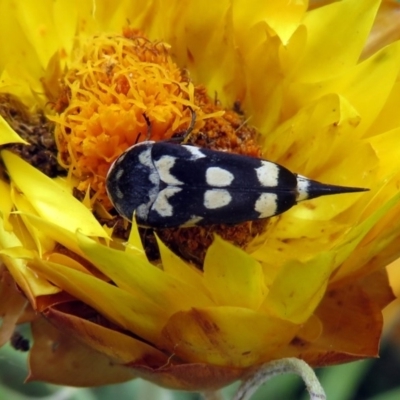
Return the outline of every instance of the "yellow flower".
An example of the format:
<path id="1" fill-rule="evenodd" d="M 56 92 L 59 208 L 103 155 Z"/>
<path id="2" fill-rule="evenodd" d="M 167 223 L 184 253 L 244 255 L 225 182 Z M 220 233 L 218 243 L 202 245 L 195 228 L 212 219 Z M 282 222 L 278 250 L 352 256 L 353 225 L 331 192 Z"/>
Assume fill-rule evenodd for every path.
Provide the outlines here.
<path id="1" fill-rule="evenodd" d="M 237 379 L 262 363 L 287 356 L 300 357 L 316 367 L 377 355 L 382 322 L 381 309 L 393 299 L 384 267 L 399 256 L 400 227 L 395 222 L 400 214 L 400 174 L 398 142 L 400 119 L 398 112 L 400 48 L 396 41 L 359 61 L 380 2 L 376 0 L 338 2 L 307 12 L 307 3 L 281 1 L 250 4 L 244 1 L 200 2 L 146 2 L 122 1 L 115 7 L 104 1 L 71 3 L 49 1 L 21 6 L 18 2 L 0 1 L 0 15 L 7 15 L 0 27 L 1 93 L 5 119 L 0 120 L 0 144 L 24 143 L 31 135 L 22 135 L 26 126 L 41 126 L 42 111 L 55 123 L 60 163 L 68 169 L 68 176 L 51 178 L 22 159 L 25 144 L 1 150 L 5 171 L 0 182 L 0 254 L 3 264 L 0 298 L 14 299 L 13 306 L 1 309 L 12 327 L 30 307 L 38 313 L 32 324 L 34 343 L 30 356 L 30 378 L 71 385 L 98 385 L 142 377 L 169 387 L 191 390 L 212 390 Z M 218 138 L 219 127 L 230 120 L 229 139 L 234 131 L 232 119 L 241 117 L 230 109 L 237 100 L 248 119 L 260 131 L 256 148 L 254 130 L 246 127 L 250 139 L 234 151 L 264 156 L 312 179 L 341 185 L 369 187 L 372 191 L 304 202 L 255 231 L 248 227 L 244 241 L 236 229 L 218 231 L 227 241 L 215 236 L 205 253 L 202 269 L 196 268 L 157 239 L 161 262 L 149 263 L 135 223 L 126 243 L 116 236 L 116 228 L 105 225 L 111 209 L 104 191 L 104 176 L 111 161 L 147 130 L 146 115 L 157 139 L 169 137 L 190 124 L 189 106 L 199 114 L 195 129 Z M 186 231 L 160 235 L 171 248 L 192 252 L 206 234 L 204 230 L 185 236 Z M 138 41 L 156 52 L 155 59 L 128 50 Z M 204 85 L 226 110 L 207 99 L 199 85 Z M 138 29 L 147 40 L 128 35 Z M 81 191 L 81 201 L 72 195 L 73 187 Z M 147 74 L 136 64 L 145 63 Z M 10 285 L 10 274 L 19 290 Z M 131 26 L 121 35 L 127 20 Z M 34 164 L 43 169 L 38 156 Z"/>

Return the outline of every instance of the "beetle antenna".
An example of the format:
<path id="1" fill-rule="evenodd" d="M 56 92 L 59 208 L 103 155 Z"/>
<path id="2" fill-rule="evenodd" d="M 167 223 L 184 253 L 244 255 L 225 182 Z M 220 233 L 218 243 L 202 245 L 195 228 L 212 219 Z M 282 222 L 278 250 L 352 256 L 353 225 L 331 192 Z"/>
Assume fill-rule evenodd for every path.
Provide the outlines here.
<path id="1" fill-rule="evenodd" d="M 143 117 L 145 120 L 147 127 L 146 141 L 149 141 L 151 137 L 151 133 L 152 129 L 151 123 L 149 117 L 144 113 L 143 112 Z M 139 136 L 137 137 L 140 137 L 140 133 Z"/>
<path id="2" fill-rule="evenodd" d="M 177 132 L 174 135 L 169 141 L 173 141 L 174 142 L 176 141 L 180 143 L 188 141 L 187 140 L 187 139 L 193 130 L 195 126 L 196 120 L 196 112 L 190 107 L 188 107 L 191 112 L 191 120 L 189 125 L 187 129 L 183 131 Z"/>

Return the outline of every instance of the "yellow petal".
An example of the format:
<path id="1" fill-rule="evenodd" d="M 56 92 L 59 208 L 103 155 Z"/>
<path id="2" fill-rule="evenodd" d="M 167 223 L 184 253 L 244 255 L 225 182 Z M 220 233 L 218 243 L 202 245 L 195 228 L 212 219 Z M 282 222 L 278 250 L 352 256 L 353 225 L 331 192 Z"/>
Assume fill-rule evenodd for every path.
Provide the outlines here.
<path id="1" fill-rule="evenodd" d="M 73 48 L 74 41 L 73 40 L 76 35 L 76 28 L 79 23 L 78 14 L 84 14 L 86 12 L 86 16 L 89 16 L 96 4 L 93 3 L 89 4 L 82 2 L 80 2 L 73 4 L 68 0 L 59 0 L 46 5 L 47 8 L 53 8 L 52 22 L 52 33 L 57 31 L 57 50 L 65 55 L 70 55 Z M 89 11 L 85 11 L 88 7 Z M 64 11 L 68 9 L 68 13 Z M 50 57 L 52 55 L 50 51 Z"/>
<path id="2" fill-rule="evenodd" d="M 93 273 L 92 273 L 80 263 L 77 261 L 63 254 L 57 253 L 50 253 L 46 258 L 47 261 L 57 264 L 63 265 L 70 268 L 77 270 L 84 273 L 91 274 L 95 276 L 97 276 Z"/>
<path id="3" fill-rule="evenodd" d="M 293 338 L 299 327 L 286 321 L 280 320 L 267 314 L 239 307 L 216 307 L 212 308 L 200 309 L 194 308 L 189 311 L 177 313 L 170 319 L 164 330 L 164 335 L 171 351 L 187 361 L 210 363 L 216 365 L 227 365 L 233 367 L 245 367 L 264 362 L 272 358 L 275 353 L 279 353 L 279 349 Z"/>
<path id="4" fill-rule="evenodd" d="M 55 293 L 59 291 L 59 290 L 40 277 L 31 270 L 26 259 L 27 251 L 15 234 L 4 230 L 4 226 L 0 220 L 0 246 L 2 250 L 0 253 L 0 258 L 24 293 L 28 298 L 32 305 L 36 304 L 35 298 L 38 296 Z M 32 259 L 33 259 L 34 255 L 33 253 L 29 252 Z M 11 253 L 6 253 L 11 251 Z"/>
<path id="5" fill-rule="evenodd" d="M 217 236 L 208 250 L 206 256 L 204 264 L 204 277 L 206 286 L 212 289 L 212 296 L 216 304 L 223 306 L 227 306 L 242 307 L 257 310 L 263 301 L 268 290 L 265 284 L 263 270 L 260 264 L 253 258 L 249 256 L 246 252 L 223 240 Z"/>
<path id="6" fill-rule="evenodd" d="M 351 1 L 337 2 L 317 9 L 307 13 L 304 22 L 308 32 L 307 47 L 300 66 L 298 65 L 295 72 L 299 81 L 309 81 L 313 82 L 337 75 L 355 65 L 358 60 L 378 9 L 380 1 L 376 0 L 367 0 L 363 1 Z M 357 29 L 354 28 L 354 21 L 357 21 Z"/>
<path id="7" fill-rule="evenodd" d="M 13 197 L 14 203 L 18 210 L 22 212 L 19 216 L 22 220 L 27 230 L 36 244 L 36 248 L 40 255 L 41 255 L 50 251 L 55 248 L 55 242 L 51 235 L 47 234 L 33 225 L 29 223 L 29 220 L 26 216 L 26 214 L 30 214 L 35 215 L 36 213 L 34 209 L 31 204 L 26 197 L 17 192 L 13 191 Z"/>
<path id="8" fill-rule="evenodd" d="M 13 73 L 13 78 L 19 78 L 15 81 L 17 86 L 25 85 L 27 90 L 28 88 L 25 83 L 20 82 L 22 77 L 33 76 L 39 78 L 41 70 L 36 50 L 29 42 L 28 35 L 24 32 L 19 23 L 15 11 L 15 5 L 11 2 L 1 2 L 0 7 L 0 15 L 8 17 L 2 19 L 2 23 L 0 26 L 0 35 L 3 39 L 9 37 L 11 31 L 13 34 L 13 40 L 2 40 L 3 43 L 0 49 L 0 69 L 2 70 L 7 66 L 9 72 Z M 4 80 L 5 76 L 2 73 L 1 86 L 4 87 Z M 8 90 L 1 90 L 4 92 L 11 92 Z M 17 74 L 22 71 L 22 76 Z M 39 87 L 38 82 L 34 86 Z M 30 80 L 33 81 L 32 77 Z"/>
<path id="9" fill-rule="evenodd" d="M 393 221 L 393 216 L 389 215 L 393 207 L 397 208 L 396 217 L 400 208 L 400 193 L 398 193 L 377 209 L 374 213 L 351 231 L 347 238 L 350 243 L 344 243 L 340 256 L 343 264 L 332 279 L 331 283 L 335 285 L 342 285 L 347 281 L 352 281 L 356 277 L 372 273 L 374 270 L 367 262 L 382 251 L 382 246 L 387 245 L 382 234 L 380 239 L 374 247 L 374 240 L 379 231 Z M 360 243 L 360 238 L 364 238 L 356 252 L 354 252 L 353 242 L 353 238 L 357 238 L 355 242 Z M 381 224 L 388 212 L 390 221 L 382 225 Z M 374 268 L 380 268 L 383 266 L 378 264 Z M 394 237 L 389 233 L 389 239 Z M 378 228 L 377 233 L 374 229 Z"/>
<path id="10" fill-rule="evenodd" d="M 211 93 L 218 92 L 218 99 L 227 104 L 232 103 L 244 89 L 242 60 L 236 49 L 231 24 L 231 1 L 225 0 L 214 3 L 212 8 L 203 1 L 196 0 L 195 2 L 185 3 L 179 2 L 160 4 L 153 3 L 153 7 L 148 10 L 148 18 L 152 20 L 149 36 L 166 38 L 173 48 L 179 65 L 183 65 L 190 70 L 193 81 L 205 84 Z M 170 21 L 167 27 L 163 22 L 165 15 L 169 15 Z M 199 18 L 199 15 L 206 15 L 206 18 Z M 223 45 L 224 53 L 219 52 Z M 192 28 L 187 29 L 188 25 Z"/>
<path id="11" fill-rule="evenodd" d="M 118 286 L 122 289 L 138 297 L 142 297 L 155 305 L 162 305 L 165 311 L 167 317 L 181 309 L 187 309 L 193 306 L 207 306 L 212 305 L 211 300 L 198 288 L 190 286 L 179 280 L 171 276 L 139 257 L 101 245 L 79 233 L 77 235 L 79 245 L 86 256 L 100 271 L 111 279 Z"/>
<path id="12" fill-rule="evenodd" d="M 47 99 L 43 96 L 39 96 L 38 93 L 42 93 L 43 89 L 38 80 L 33 78 L 35 76 L 39 77 L 43 72 L 39 67 L 39 71 L 28 71 L 29 67 L 25 66 L 26 62 L 25 57 L 22 56 L 23 61 L 19 63 L 18 62 L 7 64 L 7 68 L 2 71 L 0 75 L 0 88 L 1 92 L 16 96 L 25 105 L 35 106 L 38 104 L 43 107 L 45 106 Z M 33 62 L 33 66 L 36 68 L 39 64 L 37 62 Z M 21 49 L 22 53 L 25 50 Z"/>
<path id="13" fill-rule="evenodd" d="M 275 130 L 267 136 L 263 148 L 265 157 L 285 166 L 294 172 L 302 174 L 314 179 L 324 179 L 324 172 L 333 170 L 332 174 L 338 175 L 337 169 L 338 159 L 347 165 L 357 161 L 357 157 L 347 151 L 349 145 L 356 148 L 364 146 L 354 136 L 354 131 L 360 121 L 360 117 L 352 105 L 344 98 L 335 94 L 330 94 L 299 110 L 293 117 L 288 119 Z M 345 180 L 340 183 L 345 185 L 368 184 L 370 178 L 362 174 L 358 175 L 359 170 L 341 167 L 339 171 L 339 179 L 342 175 Z M 330 142 L 330 146 L 326 149 L 323 161 L 314 155 L 320 150 L 321 143 Z M 375 166 L 373 159 L 371 169 Z M 359 178 L 356 182 L 349 180 Z M 343 154 L 347 155 L 343 161 Z M 365 165 L 363 171 L 365 172 Z"/>
<path id="14" fill-rule="evenodd" d="M 377 117 L 366 134 L 369 138 L 373 134 L 384 132 L 397 128 L 400 124 L 400 114 L 397 107 L 400 101 L 400 81 L 396 81 L 394 84 L 390 94 L 384 106 L 380 111 Z"/>
<path id="15" fill-rule="evenodd" d="M 341 242 L 337 247 L 326 253 L 322 253 L 305 263 L 293 260 L 283 266 L 273 283 L 264 305 L 265 309 L 270 310 L 273 314 L 296 323 L 301 323 L 307 320 L 314 311 L 323 297 L 328 282 L 339 281 L 364 265 L 356 259 L 351 263 L 351 255 L 356 247 L 372 228 L 400 199 L 400 192 L 398 195 L 357 226 L 352 229 L 348 234 L 341 237 Z M 333 271 L 344 262 L 346 263 L 336 272 L 335 277 L 329 278 Z"/>
<path id="16" fill-rule="evenodd" d="M 256 0 L 250 1 L 236 1 L 233 5 L 233 15 L 234 23 L 237 24 L 238 33 L 247 34 L 259 24 L 261 24 L 260 21 L 265 21 L 268 25 L 280 38 L 283 44 L 286 45 L 291 36 L 298 27 L 304 15 L 307 8 L 307 1 L 286 2 L 280 1 L 267 2 L 261 3 Z M 257 8 L 257 12 L 253 11 Z"/>
<path id="17" fill-rule="evenodd" d="M 400 165 L 397 167 L 397 162 L 400 155 L 400 150 L 398 146 L 397 146 L 400 135 L 400 128 L 398 127 L 384 133 L 371 137 L 369 141 L 379 160 L 379 173 L 378 177 L 381 179 L 386 179 L 390 178 L 399 174 L 400 170 Z"/>
<path id="18" fill-rule="evenodd" d="M 129 235 L 128 241 L 126 245 L 125 251 L 128 253 L 134 254 L 143 258 L 143 260 L 147 260 L 146 254 L 145 253 L 139 233 L 138 226 L 136 220 L 136 218 L 133 218 L 132 223 L 131 229 Z"/>
<path id="19" fill-rule="evenodd" d="M 13 14 L 17 13 L 19 22 L 24 32 L 29 32 L 27 38 L 38 55 L 42 68 L 45 69 L 50 58 L 57 50 L 59 44 L 57 35 L 54 34 L 54 24 L 52 16 L 52 10 L 51 1 L 45 0 L 36 5 L 28 3 L 23 6 L 17 3 Z"/>
<path id="20" fill-rule="evenodd" d="M 72 232 L 79 230 L 84 233 L 90 236 L 106 237 L 105 231 L 97 221 L 91 212 L 69 193 L 49 178 L 14 154 L 8 151 L 1 151 L 2 157 L 12 180 L 20 190 L 24 193 L 40 216 L 49 221 L 55 222 L 64 228 Z"/>
<path id="21" fill-rule="evenodd" d="M 0 145 L 2 145 L 12 143 L 20 143 L 27 144 L 27 142 L 20 137 L 10 126 L 0 114 Z"/>
<path id="22" fill-rule="evenodd" d="M 2 180 L 0 180 L 0 199 L 1 197 L 0 205 L 0 209 L 1 217 L 3 218 L 4 228 L 8 231 L 12 230 L 12 226 L 9 221 L 9 216 L 11 211 L 13 207 L 13 204 L 10 191 L 11 191 L 10 185 Z"/>
<path id="23" fill-rule="evenodd" d="M 273 284 L 262 308 L 268 311 L 279 318 L 298 324 L 304 323 L 313 313 L 323 297 L 325 293 L 329 278 L 335 266 L 334 259 L 330 254 L 322 253 L 306 263 L 302 263 L 296 260 L 290 261 L 282 267 Z"/>
<path id="24" fill-rule="evenodd" d="M 400 55 L 400 43 L 396 42 L 382 49 L 372 57 L 346 70 L 341 74 L 327 80 L 313 80 L 312 83 L 305 83 L 301 80 L 290 88 L 290 95 L 295 103 L 303 105 L 315 100 L 326 94 L 333 93 L 337 93 L 346 98 L 362 117 L 360 126 L 361 134 L 369 128 L 383 107 L 388 98 L 399 73 Z M 370 107 L 373 101 L 374 107 Z M 379 80 L 379 85 L 375 84 Z M 371 134 L 376 134 L 376 132 L 371 132 Z"/>
<path id="25" fill-rule="evenodd" d="M 315 249 L 318 248 L 320 253 L 333 249 L 342 242 L 343 235 L 348 232 L 349 226 L 331 221 L 317 221 L 292 217 L 284 220 L 280 220 L 279 223 L 272 225 L 268 233 L 270 234 L 266 242 L 267 248 L 265 246 L 261 247 L 252 253 L 252 256 L 263 263 L 265 274 L 269 276 L 270 282 L 274 279 L 277 271 L 289 260 L 297 260 L 301 262 L 306 262 L 311 258 L 315 256 Z"/>
<path id="26" fill-rule="evenodd" d="M 207 283 L 203 277 L 203 273 L 190 264 L 185 262 L 178 256 L 174 253 L 157 237 L 157 242 L 159 249 L 162 262 L 162 269 L 169 275 L 182 282 L 182 284 L 187 285 L 193 287 L 196 291 L 200 289 L 204 293 L 211 299 L 212 297 L 210 293 L 211 288 L 207 288 Z"/>
<path id="27" fill-rule="evenodd" d="M 23 214 L 24 217 L 28 224 L 32 226 L 46 236 L 53 239 L 73 252 L 81 256 L 85 256 L 81 250 L 78 245 L 75 234 L 69 230 L 65 229 L 58 224 L 49 221 L 39 216 L 31 214 Z"/>
<path id="28" fill-rule="evenodd" d="M 70 268 L 63 265 L 37 259 L 31 266 L 33 270 L 73 296 L 94 308 L 101 314 L 123 328 L 127 329 L 151 342 L 157 342 L 159 334 L 163 326 L 167 322 L 166 312 L 161 305 L 157 305 L 139 296 L 134 296 L 129 293 L 101 280 L 82 272 Z"/>

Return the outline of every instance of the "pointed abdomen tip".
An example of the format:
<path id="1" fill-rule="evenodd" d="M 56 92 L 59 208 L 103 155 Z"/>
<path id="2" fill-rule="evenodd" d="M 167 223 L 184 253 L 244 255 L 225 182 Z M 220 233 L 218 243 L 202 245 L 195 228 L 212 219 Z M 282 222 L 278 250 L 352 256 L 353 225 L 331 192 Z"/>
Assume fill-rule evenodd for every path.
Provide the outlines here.
<path id="1" fill-rule="evenodd" d="M 300 175 L 297 175 L 297 191 L 298 189 L 297 202 L 309 199 L 312 199 L 321 196 L 339 194 L 360 192 L 369 191 L 369 189 L 367 188 L 352 187 L 333 185 L 321 183 L 317 181 L 312 180 Z"/>

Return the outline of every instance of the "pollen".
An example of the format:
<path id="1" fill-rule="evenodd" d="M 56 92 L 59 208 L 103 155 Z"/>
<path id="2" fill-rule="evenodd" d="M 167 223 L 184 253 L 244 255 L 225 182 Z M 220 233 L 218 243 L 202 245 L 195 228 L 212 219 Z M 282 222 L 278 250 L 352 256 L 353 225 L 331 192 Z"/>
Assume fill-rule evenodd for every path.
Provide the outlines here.
<path id="1" fill-rule="evenodd" d="M 195 105 L 195 88 L 182 71 L 172 60 L 169 47 L 166 43 L 150 41 L 137 31 L 125 28 L 123 35 L 101 35 L 82 40 L 75 50 L 76 54 L 73 61 L 62 78 L 60 94 L 55 107 L 58 114 L 55 118 L 56 126 L 55 135 L 59 152 L 58 161 L 78 182 L 77 189 L 84 192 L 89 188 L 108 211 L 111 207 L 105 191 L 105 178 L 110 165 L 124 150 L 138 142 L 145 140 L 163 140 L 171 138 L 175 133 L 187 129 L 191 119 L 192 110 L 196 112 L 196 127 L 200 129 L 204 124 L 205 113 Z"/>
<path id="2" fill-rule="evenodd" d="M 33 166 L 49 177 L 56 177 L 60 175 L 65 175 L 65 171 L 57 162 L 57 150 L 54 138 L 54 123 L 48 120 L 42 110 L 36 109 L 31 110 L 21 102 L 19 98 L 11 94 L 0 94 L 0 114 L 20 137 L 25 140 L 28 144 L 10 144 L 3 146 L 18 155 Z"/>

